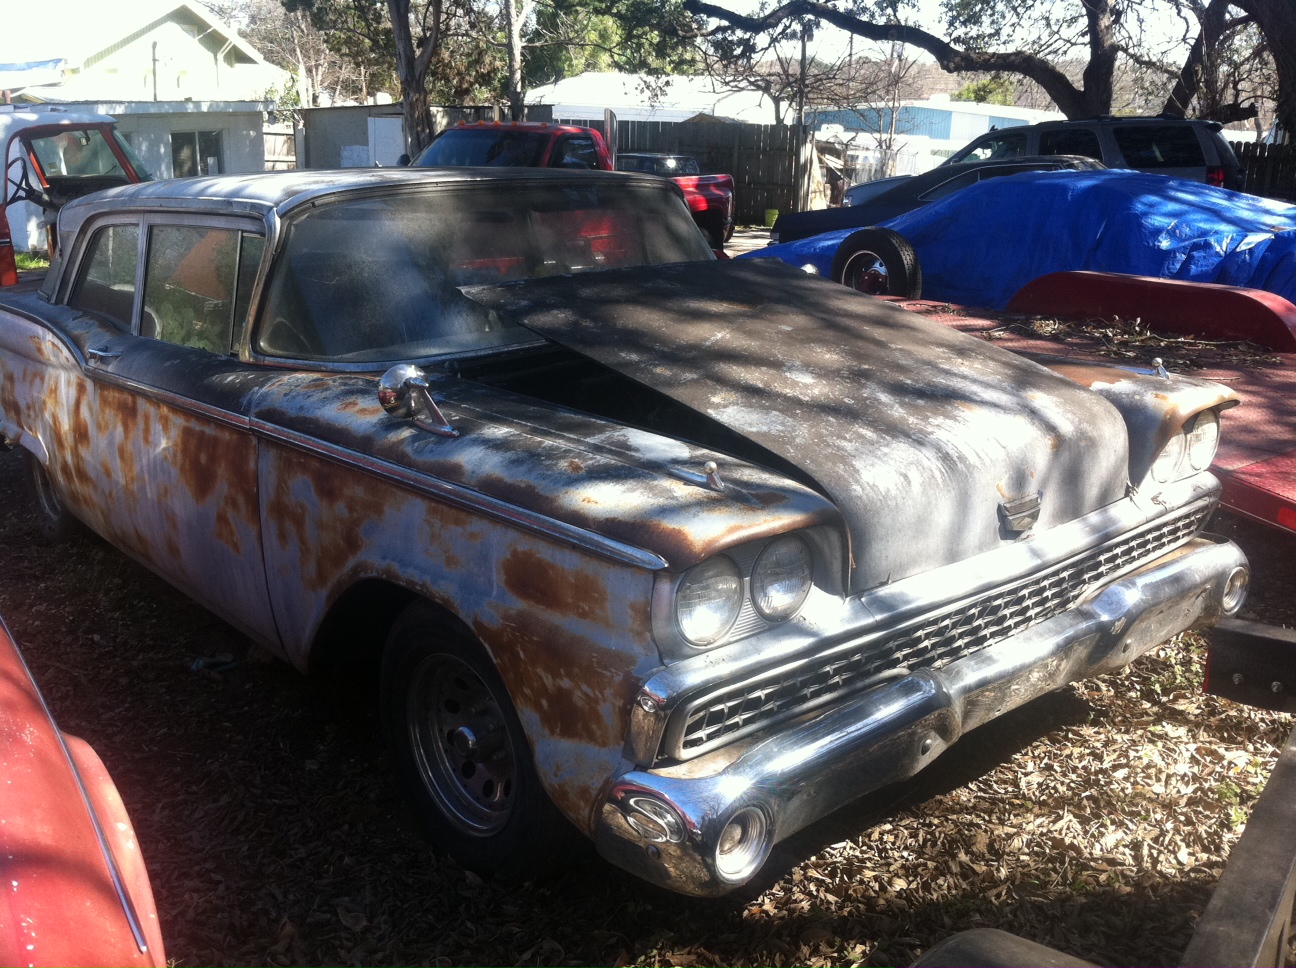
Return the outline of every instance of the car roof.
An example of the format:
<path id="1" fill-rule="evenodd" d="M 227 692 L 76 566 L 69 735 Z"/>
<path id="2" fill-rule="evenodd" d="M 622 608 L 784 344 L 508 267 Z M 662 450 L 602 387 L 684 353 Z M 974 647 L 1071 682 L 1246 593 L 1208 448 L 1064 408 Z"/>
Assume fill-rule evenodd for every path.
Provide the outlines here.
<path id="1" fill-rule="evenodd" d="M 24 111 L 20 112 L 0 112 L 0 144 L 6 143 L 11 135 L 22 130 L 39 127 L 83 127 L 93 125 L 115 124 L 114 118 L 101 114 L 86 112 L 38 111 Z"/>
<path id="2" fill-rule="evenodd" d="M 534 131 L 545 131 L 563 133 L 587 133 L 592 129 L 581 126 L 549 122 L 531 121 L 489 121 L 465 122 L 461 121 L 439 132 L 438 136 L 452 130 L 482 130 L 515 129 Z"/>
<path id="3" fill-rule="evenodd" d="M 1079 124 L 1145 124 L 1145 123 L 1202 125 L 1216 130 L 1223 126 L 1220 122 L 1201 119 L 1187 118 L 1173 115 L 1139 116 L 1119 116 L 1103 115 L 1086 118 L 1041 121 L 1032 126 L 1037 128 L 1073 126 Z"/>
<path id="4" fill-rule="evenodd" d="M 207 210 L 264 217 L 275 211 L 282 216 L 296 208 L 333 195 L 382 191 L 415 191 L 444 185 L 492 182 L 582 184 L 605 183 L 608 179 L 632 182 L 658 190 L 671 183 L 650 176 L 623 172 L 517 168 L 411 168 L 401 167 L 265 172 L 170 179 L 126 185 L 91 194 L 68 203 L 60 214 L 60 234 L 76 232 L 86 219 L 105 210 L 164 209 Z"/>

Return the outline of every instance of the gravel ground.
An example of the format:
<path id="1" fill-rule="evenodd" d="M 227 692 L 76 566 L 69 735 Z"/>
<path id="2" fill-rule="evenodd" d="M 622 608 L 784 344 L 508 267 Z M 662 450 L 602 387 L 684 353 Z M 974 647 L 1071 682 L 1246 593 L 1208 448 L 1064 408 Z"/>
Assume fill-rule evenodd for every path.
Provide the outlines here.
<path id="1" fill-rule="evenodd" d="M 756 884 L 726 899 L 700 900 L 672 896 L 612 869 L 590 853 L 557 880 L 509 886 L 486 882 L 426 848 L 398 797 L 369 704 L 327 696 L 145 570 L 93 537 L 57 548 L 41 546 L 22 489 L 19 456 L 0 453 L 0 605 L 62 727 L 89 740 L 107 763 L 132 814 L 152 877 L 169 956 L 174 964 L 901 964 L 955 930 L 993 925 L 1107 965 L 1175 963 L 1290 727 L 1288 721 L 1200 694 L 1201 642 L 1189 636 L 1140 660 L 1132 671 L 1086 682 L 1039 700 L 967 737 L 922 776 L 859 801 L 780 845 Z M 1258 617 L 1296 625 L 1290 539 L 1226 517 L 1216 523 L 1242 543 L 1261 572 L 1250 607 Z"/>

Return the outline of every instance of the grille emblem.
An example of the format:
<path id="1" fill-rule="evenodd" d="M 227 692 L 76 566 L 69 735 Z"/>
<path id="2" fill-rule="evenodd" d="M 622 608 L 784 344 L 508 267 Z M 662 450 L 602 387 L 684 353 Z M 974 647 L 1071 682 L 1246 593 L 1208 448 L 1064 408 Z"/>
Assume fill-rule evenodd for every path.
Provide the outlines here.
<path id="1" fill-rule="evenodd" d="M 1009 501 L 1001 502 L 999 506 L 999 514 L 1006 528 L 1011 531 L 1019 533 L 1027 531 L 1035 525 L 1038 519 L 1042 501 L 1042 491 L 1035 494 Z"/>

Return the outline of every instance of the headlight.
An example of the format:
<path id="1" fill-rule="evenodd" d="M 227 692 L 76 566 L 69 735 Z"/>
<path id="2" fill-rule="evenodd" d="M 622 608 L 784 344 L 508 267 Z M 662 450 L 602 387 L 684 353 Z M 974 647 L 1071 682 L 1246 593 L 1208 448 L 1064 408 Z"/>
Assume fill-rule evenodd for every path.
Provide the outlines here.
<path id="1" fill-rule="evenodd" d="M 719 640 L 728 632 L 740 612 L 743 600 L 743 583 L 741 574 L 736 564 L 727 556 L 719 555 L 691 568 L 684 576 L 676 593 L 675 611 L 679 629 L 684 638 L 695 645 L 709 645 Z"/>
<path id="2" fill-rule="evenodd" d="M 1213 410 L 1206 410 L 1198 414 L 1191 429 L 1188 433 L 1186 446 L 1188 462 L 1195 471 L 1204 471 L 1213 460 L 1220 436 L 1219 419 Z"/>
<path id="3" fill-rule="evenodd" d="M 754 606 L 763 618 L 773 622 L 781 622 L 795 615 L 804 602 L 810 590 L 812 578 L 812 557 L 810 549 L 804 540 L 794 535 L 785 535 L 770 542 L 761 553 L 754 566 L 751 579 L 751 592 Z"/>
<path id="4" fill-rule="evenodd" d="M 1151 474 L 1154 480 L 1160 483 L 1167 483 L 1176 479 L 1179 475 L 1180 466 L 1185 456 L 1186 440 L 1185 435 L 1181 432 L 1177 432 L 1167 443 L 1152 465 Z"/>

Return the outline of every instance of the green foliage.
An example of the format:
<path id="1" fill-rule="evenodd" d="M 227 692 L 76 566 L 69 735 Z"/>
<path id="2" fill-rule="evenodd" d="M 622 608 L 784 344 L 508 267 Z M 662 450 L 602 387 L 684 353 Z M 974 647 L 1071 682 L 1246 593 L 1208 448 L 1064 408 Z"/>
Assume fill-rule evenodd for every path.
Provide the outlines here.
<path id="1" fill-rule="evenodd" d="M 47 269 L 49 265 L 49 260 L 43 252 L 33 250 L 32 252 L 15 251 L 16 268 L 20 271 L 26 271 L 40 269 Z"/>
<path id="2" fill-rule="evenodd" d="M 274 123 L 285 122 L 300 123 L 300 111 L 304 107 L 300 94 L 300 83 L 296 67 L 289 66 L 287 70 L 289 77 L 282 92 L 272 85 L 262 93 L 262 100 L 273 102 L 276 108 L 269 114 L 269 122 Z"/>
<path id="3" fill-rule="evenodd" d="M 1012 81 L 1000 75 L 993 75 L 989 77 L 968 83 L 957 92 L 951 95 L 951 100 L 1010 106 L 1015 104 L 1015 87 Z"/>

